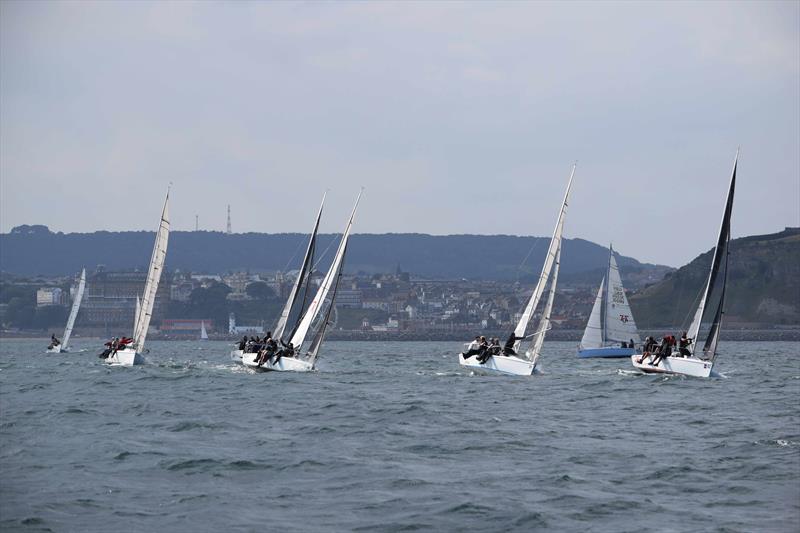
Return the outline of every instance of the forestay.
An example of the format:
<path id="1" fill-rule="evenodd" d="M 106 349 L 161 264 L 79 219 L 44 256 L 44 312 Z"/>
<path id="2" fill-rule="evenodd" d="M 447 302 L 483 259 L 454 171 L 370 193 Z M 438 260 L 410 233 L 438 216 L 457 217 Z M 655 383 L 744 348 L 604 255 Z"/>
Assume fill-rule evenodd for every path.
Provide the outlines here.
<path id="1" fill-rule="evenodd" d="M 166 256 L 170 228 L 168 207 L 169 191 L 167 193 L 155 241 L 141 303 L 141 307 L 136 319 L 134 330 L 134 348 L 137 353 L 141 353 L 143 349 L 153 310 L 156 295 Z"/>
<path id="2" fill-rule="evenodd" d="M 82 300 L 85 288 L 86 276 L 85 269 L 82 270 L 78 286 L 71 310 L 62 340 L 61 349 L 63 351 L 67 350 L 71 335 Z"/>

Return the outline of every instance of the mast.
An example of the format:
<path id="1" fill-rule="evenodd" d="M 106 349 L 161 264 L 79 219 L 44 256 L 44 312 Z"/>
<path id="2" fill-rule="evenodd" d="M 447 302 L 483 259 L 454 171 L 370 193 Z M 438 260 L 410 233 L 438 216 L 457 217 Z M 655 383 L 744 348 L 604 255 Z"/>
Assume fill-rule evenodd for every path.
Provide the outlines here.
<path id="1" fill-rule="evenodd" d="M 605 279 L 608 280 L 605 287 L 605 291 L 603 292 L 601 320 L 602 328 L 602 336 L 601 347 L 604 347 L 608 341 L 608 310 L 611 282 L 611 263 L 613 256 L 613 246 L 611 243 L 609 246 L 609 259 L 608 259 L 606 275 Z"/>
<path id="2" fill-rule="evenodd" d="M 311 326 L 321 309 L 334 283 L 338 278 L 338 273 L 341 266 L 355 215 L 363 191 L 363 187 L 356 201 L 345 229 L 332 264 L 322 282 L 317 292 L 305 313 L 302 317 L 298 326 L 292 336 L 291 341 L 296 350 L 299 350 L 306 337 Z"/>
<path id="3" fill-rule="evenodd" d="M 515 337 L 525 337 L 526 330 L 534 311 L 537 306 L 545 288 L 546 283 L 555 260 L 560 244 L 560 235 L 563 228 L 564 217 L 568 203 L 568 199 L 574 176 L 576 165 L 574 164 L 572 168 L 564 198 L 561 207 L 540 276 L 533 293 L 514 331 Z M 522 339 L 515 341 L 514 349 L 517 353 Z"/>
<path id="4" fill-rule="evenodd" d="M 304 279 L 307 275 L 310 281 L 311 273 L 310 268 L 313 262 L 317 234 L 327 192 L 323 196 L 323 197 L 309 241 L 300 271 L 288 299 L 273 333 L 272 337 L 278 339 L 282 338 L 287 322 L 298 296 L 300 286 L 304 283 Z M 295 329 L 299 323 L 299 319 L 297 324 L 295 324 Z"/>
<path id="5" fill-rule="evenodd" d="M 724 260 L 725 269 L 723 277 L 723 287 L 720 302 L 716 310 L 714 320 L 703 350 L 705 356 L 714 359 L 721 321 L 727 277 L 728 245 L 730 238 L 730 221 L 732 210 L 739 150 L 737 149 L 724 212 L 720 226 L 719 236 L 715 247 L 708 279 L 703 295 L 687 334 L 694 341 L 691 349 L 693 356 L 696 351 L 698 336 L 707 300 L 713 288 L 721 266 Z"/>
<path id="6" fill-rule="evenodd" d="M 83 268 L 81 273 L 77 292 L 71 310 L 62 340 L 61 349 L 66 351 L 69 341 L 81 303 L 84 292 L 86 279 L 85 268 Z"/>
<path id="7" fill-rule="evenodd" d="M 138 354 L 142 352 L 151 319 L 157 290 L 164 264 L 167 250 L 170 223 L 168 207 L 169 195 L 168 189 L 155 241 L 140 309 L 134 330 L 134 348 Z"/>

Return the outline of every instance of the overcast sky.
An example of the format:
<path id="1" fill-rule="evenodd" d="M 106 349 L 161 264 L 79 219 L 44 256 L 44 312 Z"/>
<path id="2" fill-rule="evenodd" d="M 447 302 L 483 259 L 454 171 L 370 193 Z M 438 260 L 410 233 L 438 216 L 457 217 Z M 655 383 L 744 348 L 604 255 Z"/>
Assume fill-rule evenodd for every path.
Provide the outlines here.
<path id="1" fill-rule="evenodd" d="M 0 232 L 21 224 L 47 224 L 53 231 L 154 230 L 168 182 L 172 181 L 172 229 L 192 230 L 198 213 L 201 229 L 224 230 L 229 202 L 234 232 L 309 231 L 321 193 L 331 188 L 322 231 L 340 231 L 360 185 L 366 187 L 354 231 L 369 233 L 400 232 L 550 235 L 572 162 L 579 161 L 564 234 L 606 244 L 641 260 L 679 266 L 714 245 L 736 147 L 742 145 L 733 223 L 734 236 L 773 232 L 800 221 L 800 2 L 493 3 L 59 2 L 4 2 L 0 3 Z"/>

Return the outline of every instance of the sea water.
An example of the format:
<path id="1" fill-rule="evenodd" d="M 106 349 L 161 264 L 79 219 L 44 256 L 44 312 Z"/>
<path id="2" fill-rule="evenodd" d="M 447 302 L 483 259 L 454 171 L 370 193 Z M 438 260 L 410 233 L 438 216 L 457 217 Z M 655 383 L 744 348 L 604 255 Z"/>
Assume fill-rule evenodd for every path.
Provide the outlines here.
<path id="1" fill-rule="evenodd" d="M 230 342 L 149 342 L 146 365 L 127 368 L 105 366 L 96 356 L 101 341 L 75 339 L 72 354 L 44 355 L 47 341 L 1 340 L 0 350 L 0 529 L 7 531 L 506 531 L 797 531 L 800 526 L 800 361 L 795 343 L 721 343 L 717 369 L 723 377 L 706 379 L 638 374 L 627 359 L 577 359 L 575 343 L 546 342 L 541 360 L 544 373 L 530 377 L 473 374 L 456 363 L 460 342 L 326 342 L 316 373 L 255 373 L 229 360 Z"/>

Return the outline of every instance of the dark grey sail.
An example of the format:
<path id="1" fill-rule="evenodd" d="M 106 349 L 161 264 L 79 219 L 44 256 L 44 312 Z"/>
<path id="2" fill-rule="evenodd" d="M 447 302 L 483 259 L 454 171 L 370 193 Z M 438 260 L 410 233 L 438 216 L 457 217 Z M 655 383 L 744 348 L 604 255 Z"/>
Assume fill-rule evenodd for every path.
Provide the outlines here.
<path id="1" fill-rule="evenodd" d="M 714 316 L 710 330 L 702 349 L 704 359 L 714 360 L 716 356 L 716 348 L 718 343 L 722 316 L 724 312 L 724 301 L 727 278 L 730 232 L 730 223 L 733 203 L 738 156 L 738 152 L 735 160 L 724 213 L 722 220 L 718 239 L 712 260 L 708 281 L 705 287 L 704 293 L 688 332 L 689 337 L 695 339 L 695 348 L 693 352 L 697 356 L 697 339 L 702 321 L 708 304 L 712 301 L 712 294 L 719 294 L 719 298 L 714 310 Z"/>
<path id="2" fill-rule="evenodd" d="M 310 283 L 318 230 L 324 205 L 325 197 L 324 195 L 319 209 L 300 271 L 284 308 L 280 316 L 277 324 L 273 332 L 273 338 L 283 340 L 286 327 L 289 322 L 291 317 L 296 317 L 290 333 L 286 338 L 291 338 L 302 316 L 302 311 L 306 301 L 306 296 L 308 292 L 308 286 Z M 303 291 L 302 305 L 298 307 L 296 305 L 301 287 Z"/>

